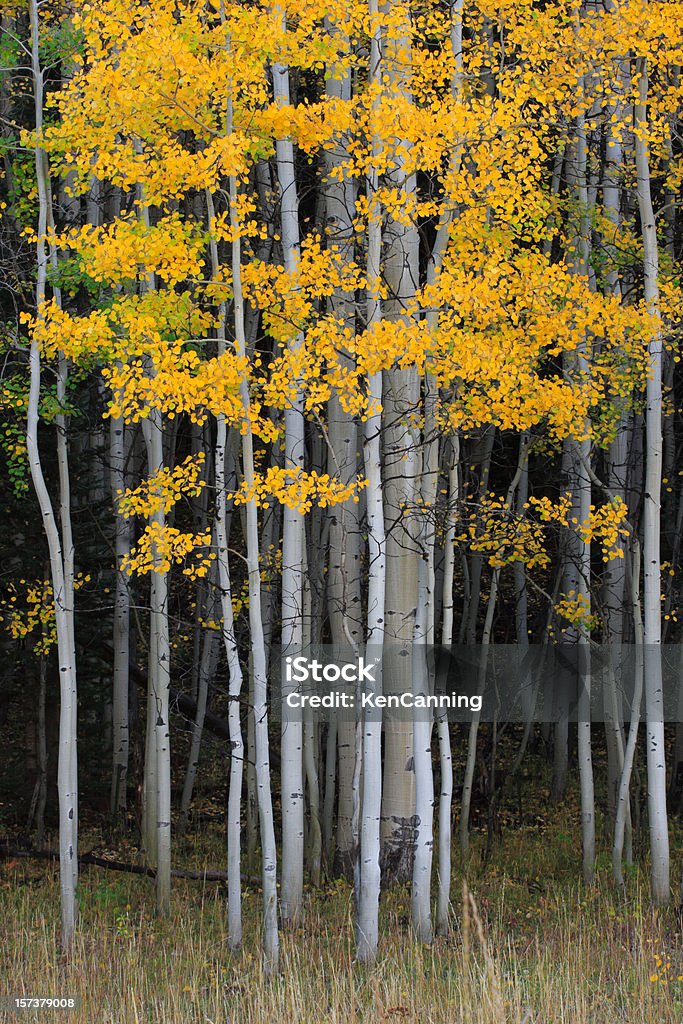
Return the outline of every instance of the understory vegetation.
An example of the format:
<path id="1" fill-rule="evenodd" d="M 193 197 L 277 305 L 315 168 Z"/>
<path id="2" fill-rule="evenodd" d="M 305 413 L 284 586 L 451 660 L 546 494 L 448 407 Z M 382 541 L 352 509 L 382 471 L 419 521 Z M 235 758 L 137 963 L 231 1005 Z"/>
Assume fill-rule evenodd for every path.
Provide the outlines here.
<path id="1" fill-rule="evenodd" d="M 425 948 L 411 936 L 408 886 L 396 885 L 384 890 L 380 904 L 381 941 L 376 963 L 372 967 L 355 963 L 352 884 L 343 879 L 329 879 L 316 888 L 306 885 L 301 925 L 281 934 L 281 974 L 266 978 L 260 957 L 261 893 L 257 875 L 243 875 L 244 940 L 241 951 L 228 952 L 225 885 L 174 878 L 170 919 L 156 917 L 153 879 L 91 867 L 82 869 L 79 884 L 79 921 L 68 962 L 59 957 L 59 883 L 57 866 L 19 857 L 0 863 L 0 905 L 7 937 L 0 973 L 0 988 L 79 997 L 81 1008 L 68 1014 L 69 1024 L 156 1022 L 163 1024 L 319 1024 L 453 1024 L 551 1024 L 565 1020 L 577 1024 L 678 1024 L 683 1016 L 683 944 L 679 909 L 652 907 L 646 858 L 627 871 L 623 889 L 614 888 L 607 842 L 598 854 L 595 883 L 588 887 L 577 880 L 576 863 L 580 856 L 578 794 L 575 777 L 563 807 L 550 806 L 542 756 L 534 757 L 535 782 L 525 778 L 523 803 L 517 795 L 501 804 L 489 857 L 485 812 L 476 818 L 467 880 L 457 865 L 453 876 L 451 933 Z M 221 823 L 223 791 L 214 785 L 199 796 L 188 834 L 174 852 L 174 864 L 190 869 L 213 869 L 224 863 L 224 840 Z M 82 827 L 82 850 L 130 863 L 142 862 L 133 833 L 108 845 L 96 815 L 88 811 Z M 673 853 L 680 849 L 680 828 L 673 823 Z"/>

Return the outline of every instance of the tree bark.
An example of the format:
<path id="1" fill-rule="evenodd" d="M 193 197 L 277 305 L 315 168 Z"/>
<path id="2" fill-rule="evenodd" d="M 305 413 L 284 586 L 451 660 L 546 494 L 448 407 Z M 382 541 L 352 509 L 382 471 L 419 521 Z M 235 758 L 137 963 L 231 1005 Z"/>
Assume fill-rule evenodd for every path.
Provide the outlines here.
<path id="1" fill-rule="evenodd" d="M 648 814 L 650 834 L 652 898 L 657 905 L 667 904 L 670 898 L 668 821 L 666 802 L 666 772 L 661 653 L 661 574 L 660 527 L 663 446 L 662 439 L 662 333 L 659 306 L 658 263 L 659 259 L 655 219 L 652 201 L 650 168 L 647 138 L 648 73 L 646 59 L 638 62 L 638 98 L 634 108 L 637 191 L 643 246 L 644 274 L 644 294 L 652 322 L 652 338 L 649 344 L 649 371 L 646 389 L 646 438 L 643 531 L 644 586 L 643 595 L 645 667 L 646 730 L 648 780 Z"/>

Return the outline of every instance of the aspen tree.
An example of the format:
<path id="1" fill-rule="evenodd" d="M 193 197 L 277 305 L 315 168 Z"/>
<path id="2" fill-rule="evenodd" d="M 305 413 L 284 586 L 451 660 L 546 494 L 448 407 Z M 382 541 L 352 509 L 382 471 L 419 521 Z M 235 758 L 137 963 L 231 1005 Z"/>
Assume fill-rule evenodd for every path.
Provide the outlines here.
<path id="1" fill-rule="evenodd" d="M 638 58 L 637 99 L 634 110 L 635 158 L 637 178 L 637 194 L 643 244 L 644 294 L 652 324 L 652 339 L 649 344 L 649 370 L 646 388 L 646 420 L 645 479 L 643 521 L 643 552 L 644 574 L 643 603 L 645 667 L 646 735 L 648 778 L 648 814 L 650 834 L 652 896 L 656 904 L 666 904 L 670 898 L 668 822 L 666 804 L 666 773 L 661 652 L 661 573 L 660 526 L 662 471 L 662 335 L 659 305 L 659 255 L 651 188 L 647 114 L 649 78 L 646 58 Z"/>
<path id="2" fill-rule="evenodd" d="M 303 725 L 300 720 L 283 718 L 281 741 L 282 843 L 281 910 L 283 924 L 294 926 L 300 917 L 303 895 L 304 837 Z M 283 511 L 282 579 L 282 656 L 300 651 L 303 645 L 303 568 L 305 535 L 303 515 L 296 509 L 286 504 Z M 299 260 L 298 194 L 296 181 L 294 149 L 292 138 L 277 138 L 276 143 L 276 159 L 279 189 L 281 234 L 284 266 L 287 274 L 295 275 Z M 301 390 L 298 386 L 293 402 L 285 410 L 284 469 L 303 469 L 305 457 L 303 408 Z M 275 104 L 286 105 L 290 103 L 289 67 L 276 61 L 272 69 Z M 286 16 L 276 8 L 275 16 L 286 30 Z M 297 334 L 290 346 L 295 350 L 302 344 L 302 336 Z M 283 705 L 289 690 L 288 685 L 283 678 L 282 689 Z"/>
<path id="3" fill-rule="evenodd" d="M 330 509 L 329 554 L 327 582 L 327 601 L 332 645 L 339 650 L 353 653 L 363 638 L 359 504 L 350 499 Z M 347 264 L 352 260 L 354 241 L 353 222 L 356 200 L 356 183 L 345 175 L 340 182 L 338 176 L 348 158 L 348 138 L 344 135 L 335 146 L 325 150 L 325 179 L 323 183 L 327 244 Z M 338 802 L 335 860 L 338 868 L 349 874 L 355 855 L 352 832 L 353 796 L 352 791 L 356 736 L 355 722 L 344 719 L 331 723 L 328 739 L 332 759 L 332 747 L 336 745 L 337 760 Z M 332 394 L 327 408 L 327 432 L 329 440 L 328 472 L 338 476 L 343 484 L 348 484 L 357 477 L 358 467 L 359 430 L 355 418 L 343 411 L 338 394 Z M 350 71 L 342 63 L 329 66 L 325 84 L 327 96 L 348 104 L 352 97 L 352 79 Z M 355 330 L 355 295 L 337 287 L 328 300 L 330 310 L 343 325 Z M 326 783 L 324 822 L 332 816 L 333 779 L 330 765 Z M 354 360 L 349 353 L 342 353 L 344 365 L 351 368 Z M 330 23 L 330 32 L 341 36 L 340 28 Z"/>
<path id="4" fill-rule="evenodd" d="M 78 876 L 78 800 L 76 731 L 77 701 L 73 617 L 73 543 L 71 536 L 67 449 L 65 436 L 60 442 L 59 454 L 60 522 L 58 526 L 43 472 L 38 440 L 40 390 L 41 386 L 41 345 L 34 331 L 30 348 L 30 386 L 27 413 L 26 439 L 29 467 L 40 509 L 49 551 L 59 662 L 60 708 L 58 772 L 61 917 L 61 944 L 65 953 L 71 949 L 77 914 L 76 888 Z M 38 322 L 43 316 L 42 307 L 46 300 L 48 261 L 46 237 L 50 219 L 51 192 L 47 158 L 43 142 L 44 80 L 40 59 L 40 24 L 37 0 L 30 0 L 31 57 L 35 119 L 35 164 L 38 189 L 38 202 L 36 303 Z M 58 380 L 60 401 L 65 398 L 66 364 L 64 355 L 60 354 Z"/>
<path id="5" fill-rule="evenodd" d="M 418 566 L 414 518 L 409 514 L 420 493 L 419 441 L 412 420 L 420 401 L 420 384 L 416 366 L 404 369 L 393 368 L 385 373 L 383 388 L 382 466 L 386 532 L 386 612 L 385 635 L 396 655 L 386 679 L 387 693 L 407 693 L 412 689 L 412 660 L 408 653 L 414 637 Z M 411 876 L 414 847 L 412 820 L 415 810 L 415 773 L 412 725 L 409 721 L 388 718 L 384 731 L 384 781 L 382 811 L 382 857 L 384 871 L 392 878 L 403 881 Z M 382 312 L 388 322 L 409 324 L 412 318 L 410 310 L 419 282 L 419 235 L 409 210 L 417 188 L 415 174 L 405 171 L 405 147 L 398 139 L 386 177 L 388 186 L 401 197 L 402 215 L 387 214 L 383 230 L 382 271 L 387 293 Z M 409 9 L 398 1 L 386 6 L 387 26 L 382 44 L 380 78 L 398 96 L 410 96 L 408 79 L 412 41 Z M 399 27 L 391 24 L 392 18 L 399 20 Z M 397 653 L 401 647 L 406 656 Z"/>
<path id="6" fill-rule="evenodd" d="M 570 638 L 578 644 L 580 697 L 578 731 L 578 748 L 581 809 L 583 874 L 585 882 L 592 882 L 595 862 L 595 811 L 591 735 L 591 678 L 589 637 L 585 627 L 569 631 Z M 576 128 L 568 160 L 568 180 L 577 209 L 578 231 L 570 243 L 573 250 L 571 269 L 587 278 L 589 274 L 590 228 L 587 220 L 589 213 L 587 178 L 587 144 L 585 115 L 581 112 L 576 119 Z M 591 511 L 591 483 L 588 471 L 590 457 L 590 424 L 586 423 L 584 428 L 585 438 L 568 438 L 568 458 L 573 517 L 580 525 L 588 522 Z M 567 591 L 575 594 L 586 612 L 590 613 L 591 598 L 590 589 L 591 575 L 590 542 L 571 530 L 566 579 Z M 578 352 L 576 364 L 579 374 L 589 374 L 588 339 L 585 339 L 583 349 Z M 579 103 L 583 99 L 585 85 L 583 75 L 579 84 Z"/>
<path id="7" fill-rule="evenodd" d="M 380 826 L 382 791 L 382 766 L 381 711 L 367 716 L 362 723 L 362 808 L 361 812 L 359 886 L 356 922 L 356 955 L 360 962 L 372 962 L 376 957 L 379 937 L 380 857 Z M 386 557 L 386 540 L 383 499 L 380 437 L 381 429 L 382 375 L 380 370 L 368 378 L 368 391 L 371 407 L 364 424 L 363 462 L 367 482 L 366 499 L 368 543 L 367 644 L 374 658 L 382 657 L 385 632 Z M 380 318 L 381 212 L 377 198 L 378 178 L 376 167 L 371 167 L 367 177 L 368 208 L 367 249 L 367 325 L 370 329 Z M 381 74 L 381 32 L 377 0 L 368 0 L 368 9 L 372 25 L 369 72 L 370 87 L 377 88 Z M 376 674 L 375 692 L 382 692 L 381 664 Z M 380 143 L 375 134 L 372 140 L 373 158 L 379 155 Z"/>

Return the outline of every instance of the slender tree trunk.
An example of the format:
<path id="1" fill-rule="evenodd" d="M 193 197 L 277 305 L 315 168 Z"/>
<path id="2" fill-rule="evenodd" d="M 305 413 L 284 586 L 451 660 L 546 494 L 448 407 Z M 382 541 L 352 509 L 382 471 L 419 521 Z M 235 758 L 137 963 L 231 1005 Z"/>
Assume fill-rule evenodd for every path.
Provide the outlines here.
<path id="1" fill-rule="evenodd" d="M 324 791 L 322 815 L 322 837 L 323 859 L 326 874 L 330 876 L 335 857 L 334 817 L 337 773 L 336 768 L 337 746 L 338 722 L 336 718 L 332 718 L 327 728 L 325 751 L 325 762 Z"/>
<path id="2" fill-rule="evenodd" d="M 662 468 L 662 337 L 659 307 L 658 248 L 655 217 L 652 203 L 650 169 L 647 136 L 648 73 L 646 60 L 638 61 L 638 97 L 635 107 L 635 146 L 638 202 L 644 253 L 644 293 L 652 321 L 652 339 L 649 345 L 649 370 L 646 393 L 646 442 L 643 529 L 644 590 L 643 594 L 645 663 L 646 733 L 648 777 L 648 814 L 650 834 L 652 896 L 656 904 L 666 904 L 670 897 L 668 821 L 666 803 L 666 770 L 661 653 L 661 574 L 660 527 Z"/>
<path id="3" fill-rule="evenodd" d="M 440 773 L 438 862 L 438 890 L 436 914 L 436 935 L 447 935 L 449 930 L 451 874 L 453 773 L 450 731 L 447 714 L 439 713 L 437 721 Z M 453 636 L 453 590 L 455 555 L 455 540 L 459 498 L 459 438 L 454 434 L 450 441 L 448 485 L 449 517 L 444 543 L 443 608 L 441 643 L 445 649 L 451 647 Z"/>
<path id="4" fill-rule="evenodd" d="M 438 854 L 438 889 L 436 911 L 436 934 L 442 936 L 449 933 L 452 843 L 452 818 L 453 772 L 450 730 L 447 713 L 438 712 L 437 719 L 440 776 Z M 446 441 L 446 455 L 448 467 L 448 518 L 444 544 L 444 565 L 442 585 L 442 615 L 441 644 L 448 649 L 453 641 L 455 542 L 459 500 L 459 473 L 460 439 L 458 434 L 454 434 Z M 463 29 L 463 0 L 452 0 L 450 38 L 453 67 L 451 90 L 454 101 L 460 101 L 462 97 L 463 61 L 462 43 Z M 451 213 L 447 212 L 442 218 L 437 233 L 428 272 L 428 283 L 433 283 L 441 270 L 450 232 Z M 451 165 L 454 170 L 460 166 L 461 152 L 458 147 L 452 154 Z M 435 315 L 433 325 L 435 328 L 437 319 Z"/>
<path id="5" fill-rule="evenodd" d="M 303 722 L 291 719 L 282 724 L 281 749 L 282 853 L 281 890 L 281 915 L 283 924 L 294 926 L 300 917 L 303 896 L 304 842 L 304 792 L 302 748 Z M 282 656 L 295 654 L 301 650 L 303 643 L 303 564 L 305 533 L 303 515 L 286 505 L 283 512 L 282 581 Z M 293 144 L 290 138 L 276 140 L 276 157 L 280 197 L 281 233 L 285 272 L 295 274 L 299 261 L 298 203 Z M 293 405 L 285 410 L 284 464 L 286 469 L 303 469 L 305 460 L 303 402 L 302 391 L 298 388 Z M 287 66 L 277 63 L 273 67 L 273 86 L 275 103 L 285 105 L 290 103 L 289 70 Z M 283 707 L 291 686 L 283 677 L 282 690 Z M 302 343 L 302 335 L 298 335 L 290 344 L 295 351 Z M 283 27 L 286 19 L 281 15 Z"/>
<path id="6" fill-rule="evenodd" d="M 428 375 L 425 381 L 425 413 L 421 483 L 421 518 L 417 597 L 412 658 L 414 695 L 426 696 L 429 692 L 429 681 L 427 647 L 434 644 L 434 561 L 435 529 L 433 516 L 438 482 L 438 438 L 436 416 L 436 385 Z M 412 927 L 416 938 L 425 943 L 431 943 L 433 936 L 431 908 L 431 883 L 434 837 L 433 829 L 434 785 L 431 744 L 433 719 L 424 710 L 414 709 L 413 721 L 414 762 L 416 789 L 413 877 L 411 892 Z"/>
<path id="7" fill-rule="evenodd" d="M 198 676 L 198 686 L 196 698 L 196 712 L 192 727 L 190 747 L 181 798 L 180 813 L 177 826 L 178 835 L 183 838 L 187 831 L 189 812 L 193 794 L 198 766 L 210 684 L 215 675 L 218 660 L 217 635 L 213 629 L 206 629 L 204 633 Z M 215 600 L 211 592 L 211 602 L 206 608 L 212 619 L 216 617 Z M 216 547 L 220 552 L 220 541 L 217 536 Z M 219 535 L 219 527 L 217 523 L 214 531 Z M 217 466 L 216 475 L 218 481 L 219 472 Z"/>
<path id="8" fill-rule="evenodd" d="M 145 834 L 148 852 L 154 851 L 154 865 L 156 869 L 156 910 L 161 917 L 170 914 L 171 873 L 171 775 L 169 701 L 170 677 L 170 643 L 168 609 L 168 572 L 161 568 L 161 554 L 154 549 L 150 588 L 150 622 L 148 711 L 147 716 L 148 734 L 145 771 Z M 153 409 L 148 419 L 143 422 L 149 476 L 157 475 L 164 467 L 163 444 L 163 421 L 160 413 Z M 166 517 L 162 506 L 150 515 L 150 524 L 162 532 L 166 529 Z"/>
<path id="9" fill-rule="evenodd" d="M 471 452 L 467 457 L 478 469 L 478 478 L 476 486 L 476 492 L 478 497 L 487 493 L 491 465 L 491 461 L 496 432 L 496 428 L 491 425 L 487 425 L 478 432 L 473 439 Z M 474 552 L 470 558 L 470 571 L 469 598 L 467 602 L 467 617 L 463 616 L 465 628 L 465 643 L 470 644 L 475 644 L 476 640 L 481 594 L 481 579 L 483 563 L 483 555 L 479 552 Z"/>
<path id="10" fill-rule="evenodd" d="M 143 796 L 142 840 L 149 863 L 156 870 L 156 909 L 160 917 L 170 914 L 171 875 L 171 773 L 169 701 L 170 679 L 170 640 L 168 606 L 168 572 L 164 567 L 161 553 L 154 544 L 152 551 L 152 567 L 150 582 L 150 612 L 147 707 Z M 149 477 L 159 474 L 165 467 L 163 414 L 153 407 L 141 422 Z M 166 529 L 166 514 L 162 505 L 150 514 L 148 526 L 163 535 Z M 137 186 L 140 221 L 148 231 L 151 223 L 142 185 Z M 156 290 L 155 273 L 149 273 L 141 288 L 144 293 Z M 147 371 L 153 376 L 156 371 L 150 359 Z M 139 142 L 135 147 L 139 154 L 142 148 Z"/>
<path id="11" fill-rule="evenodd" d="M 46 721 L 47 664 L 47 656 L 43 653 L 40 658 L 39 673 L 39 690 L 37 726 L 38 780 L 37 798 L 35 813 L 36 845 L 38 849 L 42 849 L 44 844 L 45 824 L 45 812 L 47 799 L 48 777 L 48 767 Z"/>
<path id="12" fill-rule="evenodd" d="M 43 473 L 38 441 L 41 364 L 40 344 L 34 333 L 30 348 L 30 382 L 26 437 L 29 467 L 40 509 L 48 545 L 55 611 L 60 685 L 60 710 L 58 778 L 61 915 L 61 943 L 65 953 L 71 948 L 77 913 L 76 890 L 78 866 L 77 781 L 76 721 L 77 717 L 76 671 L 74 656 L 73 608 L 73 548 L 70 538 L 70 525 L 64 535 L 65 525 L 70 523 L 68 492 L 62 493 L 64 475 L 68 473 L 65 444 L 59 451 L 60 473 L 60 533 Z M 44 82 L 39 53 L 39 17 L 37 0 L 30 0 L 31 52 L 36 127 L 35 144 L 35 161 L 39 204 L 36 297 L 37 317 L 40 322 L 46 295 L 48 258 L 45 241 L 50 215 L 51 194 L 46 156 L 42 144 L 44 92 Z M 59 373 L 60 388 L 65 383 L 61 367 Z"/>
<path id="13" fill-rule="evenodd" d="M 631 584 L 631 599 L 635 636 L 634 686 L 631 718 L 616 802 L 613 849 L 612 856 L 613 877 L 617 884 L 624 885 L 622 864 L 626 826 L 630 820 L 630 786 L 634 759 L 637 742 L 644 677 L 643 623 L 640 596 L 640 543 L 634 535 L 632 543 Z"/>
<path id="14" fill-rule="evenodd" d="M 125 823 L 129 751 L 129 725 L 128 714 L 129 692 L 130 636 L 130 594 L 128 578 L 121 568 L 122 560 L 129 554 L 131 545 L 130 520 L 114 511 L 116 585 L 115 583 L 113 642 L 114 650 L 112 728 L 112 776 L 110 800 L 110 811 L 114 825 Z M 117 417 L 110 420 L 110 477 L 113 500 L 116 505 L 117 495 L 125 490 L 126 437 L 123 417 Z"/>
<path id="15" fill-rule="evenodd" d="M 320 886 L 322 855 L 322 837 L 320 807 L 320 793 L 318 769 L 318 731 L 310 709 L 305 709 L 303 725 L 303 748 L 304 768 L 308 797 L 309 820 L 307 850 L 307 858 L 311 882 L 314 887 Z M 304 562 L 305 577 L 304 588 L 304 650 L 310 650 L 312 638 L 311 633 L 311 626 L 313 619 L 311 605 L 310 562 L 306 556 Z"/>
<path id="16" fill-rule="evenodd" d="M 239 949 L 242 940 L 241 887 L 241 804 L 244 757 L 244 747 L 240 717 L 240 701 L 243 679 L 234 627 L 232 592 L 228 552 L 229 543 L 226 482 L 226 458 L 227 430 L 224 416 L 220 415 L 217 421 L 217 434 L 215 454 L 216 480 L 216 540 L 222 619 L 222 633 L 229 673 L 229 702 L 228 717 L 230 741 L 230 772 L 228 794 L 227 827 L 228 899 L 228 943 L 231 950 Z M 219 333 L 219 355 L 225 351 L 225 310 L 223 308 Z M 216 275 L 218 270 L 218 260 L 216 255 L 214 266 Z"/>
<path id="17" fill-rule="evenodd" d="M 356 926 L 356 955 L 359 962 L 372 962 L 376 958 L 379 934 L 380 860 L 380 824 L 382 800 L 382 749 L 381 715 L 366 715 L 362 725 L 362 753 L 363 761 L 359 883 Z M 368 396 L 373 408 L 365 423 L 363 451 L 364 470 L 367 481 L 366 496 L 368 552 L 367 647 L 374 657 L 382 657 L 385 625 L 386 545 L 382 484 L 380 435 L 381 429 L 382 374 L 377 372 L 368 378 Z M 376 196 L 378 182 L 375 161 L 367 180 L 368 207 L 367 284 L 367 323 L 370 328 L 380 319 L 381 212 Z M 369 0 L 369 15 L 375 22 L 370 54 L 370 80 L 374 83 L 379 81 L 381 56 L 380 51 L 381 30 L 377 22 L 378 0 Z M 381 668 L 378 664 L 376 690 L 381 693 L 382 683 Z M 379 156 L 379 140 L 373 138 L 373 156 Z"/>
<path id="18" fill-rule="evenodd" d="M 581 807 L 583 876 L 586 883 L 592 883 L 594 877 L 595 857 L 595 805 L 592 754 L 591 717 L 591 663 L 589 634 L 585 628 L 580 630 L 578 637 L 581 669 L 580 685 L 581 689 L 580 718 L 578 725 L 578 748 Z M 581 114 L 577 120 L 576 145 L 576 159 L 569 171 L 574 172 L 576 193 L 580 208 L 580 236 L 579 241 L 580 261 L 575 268 L 586 277 L 590 276 L 590 234 L 586 123 L 585 116 Z M 579 522 L 586 522 L 590 518 L 592 491 L 588 473 L 591 455 L 589 438 L 575 442 L 575 472 L 571 474 L 578 493 L 576 504 Z M 590 609 L 591 601 L 590 583 L 591 575 L 590 542 L 579 540 L 577 547 L 577 593 L 582 597 L 585 608 Z M 588 360 L 584 353 L 579 353 L 579 369 L 585 376 L 588 372 Z M 581 92 L 585 88 L 582 79 Z"/>
<path id="19" fill-rule="evenodd" d="M 279 945 L 277 899 L 277 859 L 271 790 L 267 703 L 267 658 L 262 614 L 258 511 L 256 500 L 252 498 L 246 502 L 246 538 L 252 671 L 256 789 L 259 812 L 262 852 L 262 880 L 264 915 L 263 928 L 264 969 L 267 975 L 277 973 L 279 962 Z M 239 216 L 237 206 L 237 179 L 230 177 L 230 219 L 233 237 L 231 251 L 232 280 L 234 303 L 235 348 L 237 356 L 243 359 L 247 358 L 241 268 L 241 245 Z M 243 475 L 246 488 L 253 488 L 255 479 L 253 433 L 250 417 L 251 406 L 248 382 L 243 379 L 240 384 L 240 395 L 244 412 L 242 431 Z M 228 130 L 232 131 L 231 110 Z"/>
<path id="20" fill-rule="evenodd" d="M 386 537 L 386 612 L 385 635 L 392 647 L 392 669 L 385 679 L 387 693 L 404 694 L 412 691 L 412 673 L 410 651 L 414 635 L 418 569 L 415 517 L 408 514 L 420 492 L 421 459 L 418 433 L 412 424 L 420 404 L 420 383 L 416 367 L 404 369 L 394 368 L 386 372 L 383 385 L 382 458 Z M 382 811 L 382 866 L 387 878 L 405 881 L 411 878 L 414 852 L 413 816 L 415 812 L 415 782 L 413 732 L 411 722 L 400 718 L 387 718 L 384 731 L 384 785 Z M 415 222 L 387 215 L 383 241 L 382 271 L 388 294 L 384 304 L 384 319 L 399 323 L 411 323 L 409 307 L 419 283 L 419 236 Z M 407 97 L 409 92 L 408 76 L 411 42 L 409 36 L 396 40 L 389 32 L 383 42 L 387 57 L 381 70 L 397 93 Z M 397 155 L 393 167 L 387 173 L 387 183 L 401 195 L 408 210 L 416 191 L 416 175 L 405 172 L 403 156 Z"/>
<path id="21" fill-rule="evenodd" d="M 463 861 L 466 865 L 469 851 L 469 823 L 476 757 L 478 731 L 481 713 L 475 711 L 470 724 L 467 757 L 464 776 L 459 829 L 460 848 Z M 491 642 L 493 619 L 498 597 L 501 567 L 497 563 L 493 569 L 490 590 L 481 642 L 482 650 L 479 673 L 478 689 L 481 694 L 485 685 L 489 649 Z M 520 441 L 519 457 L 516 471 L 508 489 L 505 501 L 505 508 L 508 512 L 512 509 L 516 492 L 527 462 L 529 441 L 528 435 L 522 434 Z"/>
<path id="22" fill-rule="evenodd" d="M 362 614 L 359 504 L 350 499 L 329 509 L 329 559 L 327 579 L 327 604 L 332 645 L 342 654 L 353 652 L 362 640 Z M 326 178 L 324 184 L 327 244 L 345 264 L 352 260 L 354 244 L 353 222 L 356 194 L 355 183 L 346 177 L 341 180 L 334 173 L 348 158 L 346 137 L 342 138 L 336 147 L 325 151 Z M 356 724 L 343 719 L 333 725 L 338 756 L 338 802 L 335 868 L 346 875 L 351 875 L 356 854 L 352 831 L 354 766 L 356 759 Z M 358 426 L 353 417 L 344 412 L 337 396 L 333 394 L 328 405 L 327 428 L 329 442 L 328 473 L 347 485 L 358 474 Z M 356 331 L 355 294 L 337 287 L 329 300 L 330 311 L 345 327 Z M 327 96 L 350 103 L 352 91 L 351 74 L 342 66 L 333 66 L 325 83 Z M 351 369 L 354 361 L 349 354 L 340 353 L 343 363 Z M 326 787 L 324 821 L 332 810 Z"/>

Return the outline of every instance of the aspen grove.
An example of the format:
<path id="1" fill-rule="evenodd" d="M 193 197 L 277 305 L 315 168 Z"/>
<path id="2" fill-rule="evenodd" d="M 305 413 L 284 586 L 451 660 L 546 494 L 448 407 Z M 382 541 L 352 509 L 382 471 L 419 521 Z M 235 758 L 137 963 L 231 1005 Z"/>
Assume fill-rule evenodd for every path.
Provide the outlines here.
<path id="1" fill-rule="evenodd" d="M 371 964 L 381 955 L 383 893 L 401 884 L 414 941 L 429 945 L 454 932 L 454 873 L 472 877 L 483 842 L 490 853 L 503 786 L 546 758 L 550 823 L 576 785 L 576 880 L 591 889 L 603 854 L 617 891 L 635 862 L 644 862 L 654 906 L 666 906 L 679 886 L 683 723 L 665 712 L 663 645 L 678 644 L 683 532 L 680 391 L 683 4 L 676 0 L 344 0 L 71 0 L 0 0 L 0 224 L 2 541 L 0 713 L 3 731 L 31 734 L 31 765 L 15 817 L 35 850 L 58 849 L 62 951 L 68 956 L 79 932 L 79 832 L 99 777 L 108 836 L 134 835 L 159 917 L 173 916 L 172 872 L 180 868 L 208 770 L 207 735 L 221 734 L 208 760 L 226 785 L 220 821 L 226 889 L 226 938 L 231 952 L 243 945 L 243 879 L 258 876 L 262 969 L 279 974 L 282 936 L 306 926 L 308 892 L 336 876 L 351 882 L 354 959 Z M 477 649 L 482 683 L 499 645 L 578 651 L 585 697 L 605 708 L 601 720 L 522 721 L 495 777 L 499 729 L 476 710 L 462 723 L 434 715 L 279 715 L 295 684 L 279 670 L 281 659 L 327 644 L 353 662 L 379 651 L 378 693 L 416 698 L 434 691 L 429 650 L 463 644 Z M 635 701 L 625 708 L 619 684 L 629 650 L 635 651 Z M 591 671 L 598 649 L 613 651 L 607 680 Z M 1 791 L 0 834 L 10 831 L 7 790 Z"/>

